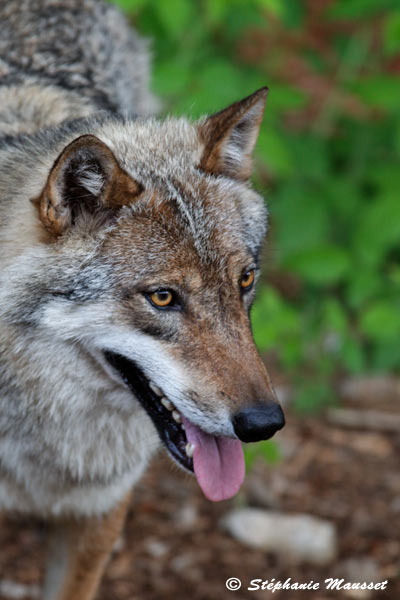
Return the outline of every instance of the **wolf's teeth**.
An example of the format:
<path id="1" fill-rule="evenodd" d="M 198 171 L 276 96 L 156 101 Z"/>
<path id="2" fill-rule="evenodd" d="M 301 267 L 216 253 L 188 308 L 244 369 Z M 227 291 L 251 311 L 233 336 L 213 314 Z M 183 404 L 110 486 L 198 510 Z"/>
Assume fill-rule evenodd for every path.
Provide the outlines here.
<path id="1" fill-rule="evenodd" d="M 189 458 L 193 457 L 193 455 L 195 447 L 192 443 L 187 443 L 185 447 L 185 451 L 187 455 Z"/>
<path id="2" fill-rule="evenodd" d="M 154 383 L 150 381 L 149 384 L 150 389 L 158 396 L 163 396 L 162 390 L 155 384 Z"/>
<path id="3" fill-rule="evenodd" d="M 174 406 L 166 397 L 162 397 L 160 401 L 163 406 L 170 411 L 172 411 L 174 410 Z"/>
<path id="4" fill-rule="evenodd" d="M 182 422 L 182 418 L 180 414 L 177 410 L 174 410 L 172 413 L 173 418 L 177 423 L 181 423 Z"/>

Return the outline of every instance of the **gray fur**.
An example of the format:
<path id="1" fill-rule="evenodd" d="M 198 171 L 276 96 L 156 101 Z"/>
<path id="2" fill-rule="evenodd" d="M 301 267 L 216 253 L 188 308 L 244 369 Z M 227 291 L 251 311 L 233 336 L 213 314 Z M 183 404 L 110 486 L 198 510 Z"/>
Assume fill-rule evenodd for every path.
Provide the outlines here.
<path id="1" fill-rule="evenodd" d="M 0 44 L 0 131 L 8 132 L 19 123 L 20 131 L 26 128 L 31 132 L 34 125 L 39 128 L 64 119 L 87 115 L 100 109 L 147 114 L 153 112 L 156 104 L 148 89 L 149 65 L 147 44 L 131 30 L 122 16 L 113 6 L 96 0 L 0 0 L 1 27 Z M 9 89 L 17 100 L 5 106 L 2 97 Z"/>
<path id="2" fill-rule="evenodd" d="M 242 350 L 250 347 L 248 322 L 237 292 L 237 273 L 230 274 L 232 255 L 240 256 L 241 268 L 256 262 L 265 231 L 265 210 L 262 198 L 245 182 L 201 172 L 198 167 L 204 147 L 197 124 L 171 118 L 161 122 L 145 115 L 156 105 L 148 89 L 148 54 L 145 43 L 131 31 L 116 9 L 97 0 L 1 0 L 0 5 L 0 247 L 3 258 L 0 273 L 0 508 L 44 515 L 75 514 L 99 514 L 109 510 L 137 480 L 159 441 L 150 420 L 127 389 L 102 362 L 101 348 L 127 352 L 190 419 L 211 433 L 232 435 L 228 410 L 240 400 L 232 395 L 229 406 L 223 403 L 223 386 L 214 382 L 224 374 L 223 344 L 232 343 L 232 364 L 240 368 Z M 43 242 L 43 228 L 32 200 L 40 195 L 55 161 L 68 143 L 85 134 L 94 135 L 111 149 L 121 168 L 145 189 L 141 197 L 119 210 L 112 220 L 99 221 L 85 213 L 73 229 L 54 243 Z M 209 330 L 222 357 L 214 360 L 196 336 L 171 317 L 155 316 L 138 290 L 144 282 L 166 280 L 173 264 L 187 278 L 195 274 L 203 283 L 198 295 L 196 332 Z M 102 188 L 100 179 L 91 181 L 83 164 L 86 187 L 95 194 Z M 233 138 L 229 154 L 238 161 L 238 149 Z M 245 310 L 250 308 L 253 295 L 246 300 Z M 246 327 L 246 342 L 240 338 Z"/>

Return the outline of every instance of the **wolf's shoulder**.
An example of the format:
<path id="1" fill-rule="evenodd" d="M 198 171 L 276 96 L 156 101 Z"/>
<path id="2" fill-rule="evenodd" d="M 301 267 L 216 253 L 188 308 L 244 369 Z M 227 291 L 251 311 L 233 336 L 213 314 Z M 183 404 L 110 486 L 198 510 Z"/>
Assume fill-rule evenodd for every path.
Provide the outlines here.
<path id="1" fill-rule="evenodd" d="M 149 66 L 149 55 L 147 44 L 129 25 L 121 13 L 113 5 L 97 0 L 0 0 L 0 20 L 2 24 L 0 32 L 0 92 L 6 88 L 19 89 L 23 86 L 34 87 L 34 93 L 38 96 L 38 88 L 47 90 L 51 87 L 53 97 L 60 96 L 53 91 L 60 91 L 71 98 L 72 103 L 81 98 L 82 102 L 96 109 L 116 111 L 127 110 L 142 114 L 150 113 L 155 104 L 148 90 Z M 89 112 L 80 113 L 78 109 L 75 116 L 82 116 Z"/>

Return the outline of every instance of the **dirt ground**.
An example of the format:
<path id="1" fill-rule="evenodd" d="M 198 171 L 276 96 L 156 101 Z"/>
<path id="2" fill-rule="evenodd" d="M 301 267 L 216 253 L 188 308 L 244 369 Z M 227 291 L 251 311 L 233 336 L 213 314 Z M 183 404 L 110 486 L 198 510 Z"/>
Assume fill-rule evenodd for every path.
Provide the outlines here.
<path id="1" fill-rule="evenodd" d="M 398 466 L 400 434 L 338 427 L 329 424 L 324 416 L 299 418 L 287 410 L 287 427 L 278 435 L 284 459 L 273 467 L 262 461 L 256 462 L 236 500 L 213 504 L 204 498 L 194 479 L 183 474 L 166 458 L 158 456 L 135 491 L 124 534 L 108 566 L 99 595 L 99 600 L 220 600 L 296 599 L 321 600 L 331 598 L 374 598 L 396 600 L 400 598 L 400 474 Z M 329 520 L 336 525 L 339 545 L 337 558 L 332 564 L 322 567 L 305 564 L 290 564 L 287 559 L 245 546 L 233 539 L 219 524 L 231 507 L 247 505 L 293 513 L 307 513 Z M 41 523 L 17 522 L 7 519 L 0 525 L 0 587 L 3 580 L 3 600 L 14 598 L 34 598 L 39 584 L 43 561 L 45 533 Z M 371 577 L 377 581 L 390 580 L 386 591 L 373 592 L 370 596 L 325 591 L 324 579 L 337 576 L 356 582 Z M 288 577 L 297 582 L 320 582 L 320 591 L 251 592 L 246 590 L 252 578 L 273 579 L 285 581 Z M 239 591 L 228 591 L 224 583 L 229 576 L 241 579 L 243 585 Z M 15 584 L 27 584 L 26 589 Z"/>

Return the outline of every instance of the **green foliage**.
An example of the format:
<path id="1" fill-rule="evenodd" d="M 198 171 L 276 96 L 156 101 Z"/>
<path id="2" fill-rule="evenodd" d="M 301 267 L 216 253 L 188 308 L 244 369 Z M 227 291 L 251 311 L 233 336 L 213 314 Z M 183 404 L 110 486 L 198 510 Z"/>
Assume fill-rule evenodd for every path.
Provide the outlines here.
<path id="1" fill-rule="evenodd" d="M 274 441 L 262 441 L 255 444 L 246 445 L 245 459 L 246 471 L 250 470 L 258 458 L 261 458 L 273 464 L 279 462 L 281 459 L 281 455 L 279 447 Z"/>
<path id="2" fill-rule="evenodd" d="M 165 111 L 193 116 L 217 110 L 267 84 L 271 89 L 257 147 L 255 180 L 258 187 L 267 191 L 270 220 L 270 239 L 267 252 L 270 273 L 264 276 L 252 314 L 254 334 L 259 348 L 266 356 L 273 355 L 283 371 L 288 371 L 297 391 L 297 408 L 312 411 L 333 401 L 332 383 L 338 372 L 400 370 L 400 162 L 400 16 L 398 0 L 336 0 L 332 3 L 306 3 L 301 0 L 206 0 L 197 3 L 190 0 L 117 0 L 141 33 L 153 39 L 154 71 L 153 89 L 163 99 Z M 273 452 L 269 444 L 256 446 L 246 455 L 249 464 L 259 452 Z"/>
<path id="3" fill-rule="evenodd" d="M 394 55 L 400 51 L 400 10 L 396 11 L 392 11 L 388 16 L 385 24 L 384 41 L 384 47 L 388 55 Z"/>

